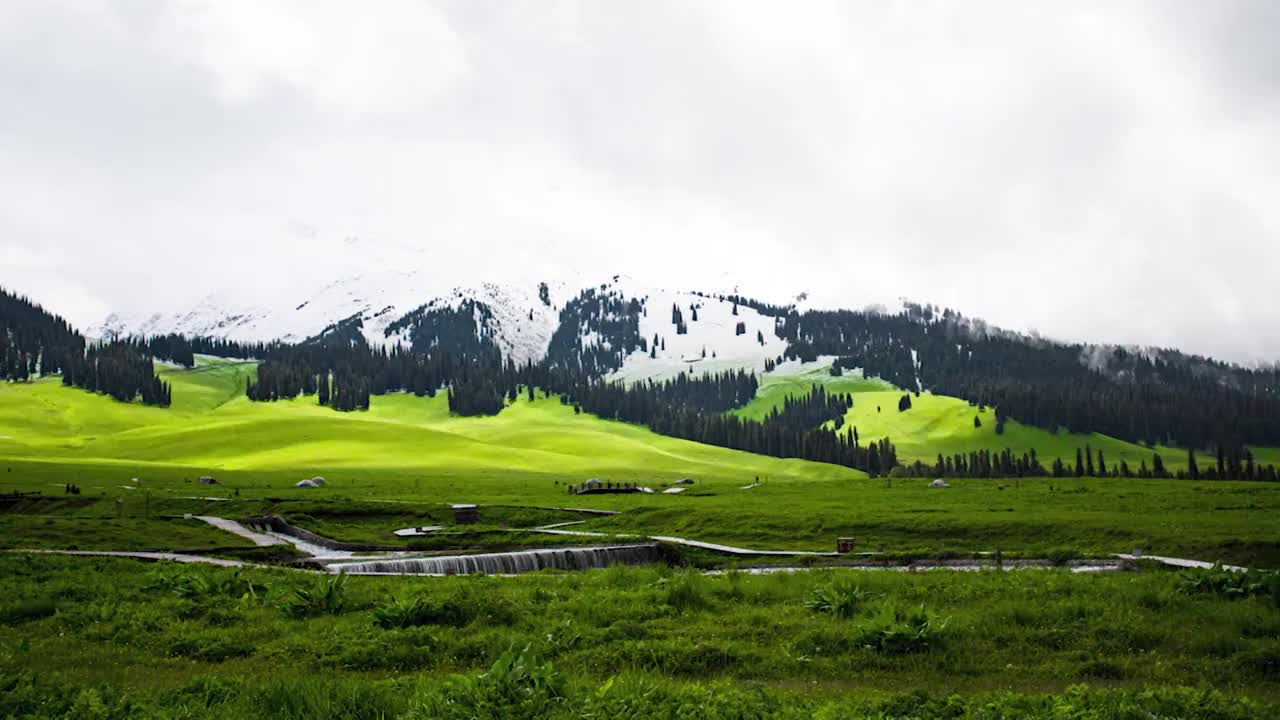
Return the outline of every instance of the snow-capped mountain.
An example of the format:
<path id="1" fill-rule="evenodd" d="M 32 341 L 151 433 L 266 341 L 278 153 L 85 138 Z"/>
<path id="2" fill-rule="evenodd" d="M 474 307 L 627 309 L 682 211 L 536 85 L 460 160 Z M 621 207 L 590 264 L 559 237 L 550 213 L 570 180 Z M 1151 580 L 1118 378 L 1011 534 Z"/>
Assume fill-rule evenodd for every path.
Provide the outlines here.
<path id="1" fill-rule="evenodd" d="M 774 318 L 711 294 L 653 287 L 621 275 L 596 283 L 563 281 L 494 283 L 444 288 L 418 270 L 389 269 L 354 274 L 326 283 L 308 296 L 272 305 L 243 305 L 231 300 L 229 292 L 210 295 L 191 309 L 176 313 L 139 316 L 112 313 L 97 330 L 100 337 L 169 334 L 215 337 L 244 342 L 282 341 L 299 342 L 318 335 L 334 324 L 358 317 L 364 337 L 371 345 L 412 344 L 409 321 L 416 313 L 478 305 L 485 307 L 484 332 L 496 342 L 504 357 L 520 364 L 540 361 L 547 355 L 552 336 L 561 328 L 564 305 L 587 289 L 615 295 L 627 303 L 634 299 L 644 308 L 638 319 L 639 335 L 649 347 L 626 354 L 613 376 L 621 379 L 666 378 L 684 371 L 698 372 L 741 368 L 762 371 L 766 360 L 778 358 L 786 346 L 774 333 Z M 565 328 L 577 334 L 580 348 L 608 342 L 584 328 Z M 673 306 L 683 313 L 685 333 L 678 333 L 672 315 Z"/>

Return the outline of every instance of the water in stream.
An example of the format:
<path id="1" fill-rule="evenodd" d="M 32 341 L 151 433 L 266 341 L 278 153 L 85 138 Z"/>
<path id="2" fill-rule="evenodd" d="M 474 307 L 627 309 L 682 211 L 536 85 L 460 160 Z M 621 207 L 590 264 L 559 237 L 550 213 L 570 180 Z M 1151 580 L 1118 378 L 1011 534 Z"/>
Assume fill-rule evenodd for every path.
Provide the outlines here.
<path id="1" fill-rule="evenodd" d="M 459 575 L 466 574 L 509 575 L 546 569 L 575 570 L 602 568 L 617 564 L 642 564 L 662 561 L 662 555 L 656 543 L 634 545 L 545 549 L 510 552 L 428 557 L 398 557 L 370 558 L 352 562 L 334 562 L 326 564 L 329 571 L 356 574 Z"/>

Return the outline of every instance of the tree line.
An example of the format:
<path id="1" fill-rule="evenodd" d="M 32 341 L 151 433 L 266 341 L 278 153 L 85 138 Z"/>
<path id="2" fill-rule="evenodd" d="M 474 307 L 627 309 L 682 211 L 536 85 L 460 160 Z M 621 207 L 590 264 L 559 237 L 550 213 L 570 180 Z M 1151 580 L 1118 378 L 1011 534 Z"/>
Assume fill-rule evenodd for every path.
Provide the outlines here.
<path id="1" fill-rule="evenodd" d="M 140 399 L 143 404 L 167 407 L 171 405 L 172 393 L 170 385 L 155 375 L 153 359 L 133 344 L 124 342 L 89 346 L 83 355 L 66 358 L 62 373 L 62 385 L 78 387 L 93 392 L 104 393 L 121 402 L 131 402 Z"/>
<path id="2" fill-rule="evenodd" d="M 82 355 L 86 344 L 84 338 L 64 319 L 47 311 L 26 297 L 0 289 L 0 380 L 25 381 L 38 377 L 59 374 L 68 359 Z"/>
<path id="3" fill-rule="evenodd" d="M 1202 448 L 1280 444 L 1280 369 L 1250 370 L 1172 351 L 1134 352 L 1126 349 L 1055 343 L 996 329 L 948 310 L 940 312 L 930 306 L 911 306 L 896 315 L 853 311 L 790 312 L 779 319 L 775 333 L 789 344 L 784 357 L 812 360 L 819 355 L 837 355 L 842 368 L 859 367 L 900 387 L 916 388 L 918 382 L 935 392 L 994 407 L 1000 415 L 1051 431 L 1096 432 L 1132 442 Z"/>
<path id="4" fill-rule="evenodd" d="M 792 429 L 803 429 L 819 427 L 829 422 L 833 423 L 834 429 L 838 430 L 844 425 L 844 417 L 854 405 L 853 394 L 828 392 L 823 385 L 813 384 L 807 394 L 798 396 L 786 396 L 780 408 L 776 405 L 766 416 L 764 420 L 765 424 L 779 424 Z"/>
<path id="5" fill-rule="evenodd" d="M 753 374 L 738 371 L 692 377 L 683 373 L 669 381 L 626 384 L 582 376 L 570 376 L 553 371 L 542 378 L 548 391 L 559 394 L 564 402 L 603 418 L 621 420 L 645 425 L 657 433 L 712 445 L 782 458 L 798 458 L 841 465 L 877 474 L 887 472 L 898 464 L 896 449 L 888 438 L 863 445 L 851 426 L 842 432 L 814 425 L 804 426 L 797 422 L 757 421 L 726 414 L 727 410 L 740 406 L 754 397 L 757 381 Z"/>

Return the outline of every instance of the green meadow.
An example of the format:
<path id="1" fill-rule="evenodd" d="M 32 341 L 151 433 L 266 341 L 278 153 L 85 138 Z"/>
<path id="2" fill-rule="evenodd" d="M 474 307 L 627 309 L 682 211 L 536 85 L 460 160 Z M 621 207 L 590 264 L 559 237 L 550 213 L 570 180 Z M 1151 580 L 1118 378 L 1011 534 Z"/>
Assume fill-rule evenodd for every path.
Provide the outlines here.
<path id="1" fill-rule="evenodd" d="M 255 365 L 202 358 L 197 369 L 164 369 L 175 399 L 169 410 L 119 403 L 47 380 L 0 386 L 0 493 L 27 493 L 0 509 L 0 717 L 87 718 L 847 718 L 1271 718 L 1280 699 L 1280 583 L 1252 571 L 1243 585 L 1214 572 L 1185 575 L 1145 564 L 1139 572 L 1074 574 L 1062 568 L 1000 572 L 903 572 L 822 568 L 762 576 L 743 569 L 772 560 L 674 548 L 675 565 L 496 578 L 336 577 L 282 567 L 233 569 L 19 552 L 34 549 L 178 551 L 271 565 L 298 559 L 292 548 L 257 548 L 192 516 L 244 519 L 271 513 L 334 540 L 393 549 L 457 552 L 604 543 L 637 535 L 673 536 L 766 550 L 832 550 L 838 536 L 883 559 L 968 558 L 999 550 L 1007 558 L 1092 559 L 1130 550 L 1280 569 L 1280 487 L 1261 483 L 1096 479 L 953 480 L 948 489 L 930 489 L 925 480 L 873 478 L 844 467 L 759 456 L 656 435 L 645 428 L 577 413 L 556 398 L 522 396 L 495 418 L 450 417 L 444 397 L 376 396 L 369 412 L 338 413 L 307 399 L 250 404 L 242 393 Z M 866 439 L 887 433 L 907 458 L 1027 443 L 1045 459 L 1087 440 L 1114 461 L 1151 452 L 1104 438 L 1059 436 L 1012 423 L 996 437 L 993 417 L 975 432 L 972 406 L 925 393 L 899 414 L 899 391 L 856 377 L 807 375 L 767 377 L 755 402 L 737 412 L 756 416 L 817 380 L 857 396 L 849 417 Z M 452 524 L 451 503 L 478 503 L 481 523 L 414 540 L 394 536 L 395 528 Z M 569 496 L 566 487 L 591 478 L 649 486 L 653 494 Z M 541 534 L 529 528 L 568 522 L 602 537 Z M 695 481 L 679 494 L 661 493 L 683 477 Z M 295 482 L 324 476 L 324 488 L 296 488 Z"/>
<path id="2" fill-rule="evenodd" d="M 1166 570 L 1090 575 L 1054 570 L 966 573 L 832 570 L 758 576 L 741 573 L 714 576 L 662 566 L 496 578 L 349 577 L 315 575 L 280 569 L 233 570 L 109 559 L 0 555 L 7 591 L 0 605 L 0 717 L 93 718 L 831 718 L 1055 718 L 1273 718 L 1279 698 L 1280 614 L 1272 597 L 1258 594 L 1237 598 L 1205 591 L 1203 585 Z"/>
<path id="3" fill-rule="evenodd" d="M 451 418 L 443 396 L 424 398 L 401 394 L 375 398 L 369 412 L 337 413 L 306 398 L 276 403 L 250 403 L 241 390 L 254 365 L 204 359 L 195 370 L 165 370 L 174 388 L 175 407 L 164 409 L 122 404 L 50 381 L 0 386 L 0 492 L 40 492 L 44 496 L 0 517 L 4 546 L 115 549 L 235 547 L 240 540 L 179 516 L 190 513 L 240 518 L 275 512 L 347 541 L 390 545 L 405 544 L 390 532 L 401 527 L 447 523 L 448 503 L 480 503 L 484 531 L 470 538 L 478 547 L 539 542 L 530 534 L 498 541 L 501 530 L 580 520 L 579 531 L 668 535 L 758 549 L 832 550 L 837 536 L 854 536 L 859 550 L 915 556 L 962 556 L 995 551 L 1034 557 L 1102 556 L 1141 548 L 1150 553 L 1280 567 L 1280 487 L 1249 483 L 1095 479 L 957 480 L 946 490 L 930 490 L 923 481 L 872 479 L 844 467 L 759 456 L 656 435 L 643 427 L 577 414 L 554 398 L 520 399 L 495 418 Z M 904 414 L 896 410 L 897 391 L 871 390 L 875 383 L 848 376 L 831 380 L 860 388 L 852 413 L 861 429 L 880 421 L 900 448 L 911 446 L 922 427 L 970 431 L 975 410 L 954 399 L 924 395 Z M 681 477 L 696 480 L 683 494 L 569 496 L 565 487 L 593 477 L 662 489 Z M 519 517 L 512 508 L 568 506 L 621 511 L 612 517 L 581 516 Z M 808 385 L 809 377 L 790 383 L 768 381 L 748 411 L 759 411 L 759 404 Z M 1058 437 L 1011 423 L 1001 441 L 1028 436 L 1044 458 L 1044 440 Z M 318 475 L 329 481 L 325 488 L 297 489 L 296 481 Z M 64 483 L 79 485 L 82 495 L 64 496 Z M 216 476 L 218 485 L 197 484 L 201 475 Z"/>

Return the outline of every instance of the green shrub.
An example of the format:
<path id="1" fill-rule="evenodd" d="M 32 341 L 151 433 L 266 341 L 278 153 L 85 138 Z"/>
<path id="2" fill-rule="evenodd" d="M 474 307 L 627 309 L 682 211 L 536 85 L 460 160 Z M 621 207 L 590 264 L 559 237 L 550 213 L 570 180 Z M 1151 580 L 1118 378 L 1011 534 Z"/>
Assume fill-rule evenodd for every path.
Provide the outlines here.
<path id="1" fill-rule="evenodd" d="M 311 589 L 303 588 L 295 589 L 292 597 L 283 602 L 280 607 L 285 614 L 294 618 L 302 618 L 320 615 L 341 615 L 347 607 L 346 574 L 338 574 L 322 580 Z"/>
<path id="2" fill-rule="evenodd" d="M 553 717 L 564 699 L 566 687 L 563 679 L 550 663 L 539 662 L 527 646 L 517 653 L 513 648 L 498 658 L 487 672 L 477 676 L 454 676 L 445 686 L 420 695 L 407 715 L 408 720 L 515 720 Z"/>
<path id="3" fill-rule="evenodd" d="M 228 573 L 207 572 L 203 573 L 171 575 L 162 573 L 154 575 L 145 590 L 171 592 L 177 596 L 186 599 L 196 599 L 221 596 L 235 598 L 256 599 L 266 594 L 267 587 L 242 577 L 243 569 L 237 569 Z"/>
<path id="4" fill-rule="evenodd" d="M 393 599 L 388 603 L 375 608 L 373 614 L 374 624 L 385 629 L 396 629 L 427 625 L 444 625 L 460 627 L 469 623 L 474 617 L 474 607 L 448 598 L 440 603 L 432 602 L 421 595 L 409 600 Z"/>
<path id="5" fill-rule="evenodd" d="M 917 610 L 905 611 L 898 609 L 882 611 L 874 620 L 860 629 L 859 644 L 884 655 L 898 655 L 923 652 L 940 645 L 947 624 L 945 620 L 938 620 L 922 605 Z"/>
<path id="6" fill-rule="evenodd" d="M 663 603 L 681 612 L 702 609 L 710 605 L 707 595 L 706 580 L 700 572 L 694 571 L 687 571 L 674 574 L 669 578 L 661 578 L 657 584 L 663 591 Z"/>
<path id="7" fill-rule="evenodd" d="M 1280 573 L 1250 570 L 1238 572 L 1223 569 L 1220 564 L 1216 564 L 1209 570 L 1192 570 L 1181 573 L 1179 587 L 1185 594 L 1212 594 L 1224 599 L 1240 599 L 1256 596 L 1264 596 L 1269 598 L 1274 606 L 1280 607 Z"/>
<path id="8" fill-rule="evenodd" d="M 40 597 L 3 605 L 0 605 L 0 625 L 15 625 L 52 616 L 56 611 L 56 605 L 53 599 L 48 597 Z"/>
<path id="9" fill-rule="evenodd" d="M 828 586 L 814 589 L 806 605 L 810 609 L 816 612 L 828 613 L 844 619 L 852 618 L 871 594 L 862 590 L 859 586 L 848 580 L 844 580 Z"/>

